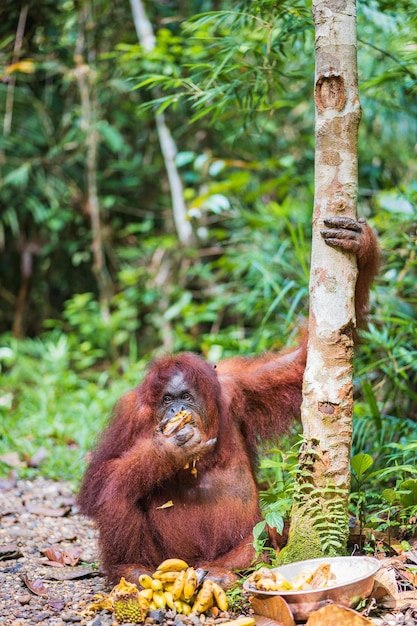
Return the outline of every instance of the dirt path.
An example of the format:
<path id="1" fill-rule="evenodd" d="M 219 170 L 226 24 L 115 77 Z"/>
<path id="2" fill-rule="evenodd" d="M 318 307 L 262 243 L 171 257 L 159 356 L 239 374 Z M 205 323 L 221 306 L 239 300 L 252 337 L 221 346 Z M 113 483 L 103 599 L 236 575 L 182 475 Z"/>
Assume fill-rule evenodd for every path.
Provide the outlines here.
<path id="1" fill-rule="evenodd" d="M 20 480 L 14 485 L 0 490 L 0 624 L 7 626 L 21 626 L 31 624 L 60 626 L 72 623 L 91 626 L 110 626 L 113 621 L 111 614 L 103 612 L 89 617 L 83 615 L 83 611 L 97 592 L 109 591 L 105 579 L 97 573 L 96 567 L 98 559 L 96 533 L 90 521 L 78 514 L 74 496 L 68 484 L 38 478 L 33 481 Z M 54 567 L 46 564 L 48 560 L 43 551 L 57 546 L 70 555 L 79 547 L 81 554 L 78 563 L 72 566 Z M 81 575 L 87 568 L 90 574 L 81 578 L 69 579 L 70 575 Z M 32 591 L 39 591 L 43 595 L 38 595 Z"/>

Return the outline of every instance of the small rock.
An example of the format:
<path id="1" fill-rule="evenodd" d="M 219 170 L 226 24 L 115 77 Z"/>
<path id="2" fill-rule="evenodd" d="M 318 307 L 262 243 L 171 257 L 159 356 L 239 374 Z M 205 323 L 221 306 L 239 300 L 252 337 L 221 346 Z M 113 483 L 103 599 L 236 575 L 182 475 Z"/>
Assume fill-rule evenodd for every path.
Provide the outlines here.
<path id="1" fill-rule="evenodd" d="M 165 611 L 162 609 L 155 609 L 157 610 L 153 610 L 149 611 L 147 617 L 151 619 L 153 623 L 157 623 L 162 624 L 164 621 L 165 615 Z"/>
<path id="2" fill-rule="evenodd" d="M 21 605 L 25 605 L 30 603 L 32 596 L 29 594 L 28 594 L 17 595 L 16 599 Z"/>
<path id="3" fill-rule="evenodd" d="M 88 622 L 87 622 L 86 626 L 112 626 L 113 622 L 113 618 L 111 616 L 107 615 L 100 615 L 102 616 L 97 616 L 92 620 Z"/>
<path id="4" fill-rule="evenodd" d="M 31 618 L 34 623 L 36 623 L 45 622 L 43 621 L 50 617 L 50 613 L 48 612 L 41 612 L 37 614 L 32 616 Z"/>
<path id="5" fill-rule="evenodd" d="M 83 619 L 79 616 L 75 614 L 66 613 L 65 615 L 64 612 L 61 616 L 62 621 L 66 623 L 72 623 L 81 622 L 82 620 Z"/>

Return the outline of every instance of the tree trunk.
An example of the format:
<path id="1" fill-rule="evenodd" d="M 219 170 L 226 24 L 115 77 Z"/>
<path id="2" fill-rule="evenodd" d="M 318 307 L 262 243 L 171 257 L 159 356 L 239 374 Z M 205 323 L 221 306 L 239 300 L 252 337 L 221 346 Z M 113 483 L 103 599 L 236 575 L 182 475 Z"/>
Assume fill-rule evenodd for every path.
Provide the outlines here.
<path id="1" fill-rule="evenodd" d="M 76 77 L 80 94 L 81 104 L 81 127 L 85 133 L 86 153 L 86 180 L 87 196 L 86 205 L 90 217 L 92 237 L 93 271 L 98 285 L 100 308 L 102 318 L 108 321 L 110 314 L 109 308 L 112 294 L 112 286 L 105 259 L 102 232 L 101 215 L 97 183 L 98 167 L 98 150 L 99 138 L 96 126 L 98 114 L 98 104 L 94 73 L 91 67 L 84 60 L 83 49 L 87 44 L 84 34 L 85 23 L 89 22 L 89 5 L 87 2 L 80 12 L 80 28 L 74 58 L 75 64 L 74 73 Z"/>
<path id="2" fill-rule="evenodd" d="M 158 136 L 168 178 L 172 203 L 173 217 L 179 241 L 183 244 L 186 245 L 191 243 L 193 234 L 191 224 L 187 217 L 187 212 L 183 194 L 183 185 L 175 163 L 175 159 L 177 152 L 177 148 L 170 131 L 165 121 L 165 117 L 162 113 L 158 113 L 155 118 Z M 151 23 L 148 19 L 141 0 L 130 0 L 136 30 L 139 41 L 145 51 L 151 51 L 155 46 L 155 39 Z"/>
<path id="3" fill-rule="evenodd" d="M 345 554 L 348 535 L 348 499 L 350 488 L 350 462 L 353 404 L 353 333 L 355 325 L 354 292 L 357 274 L 356 261 L 353 257 L 327 246 L 320 235 L 324 219 L 331 215 L 356 217 L 357 199 L 357 140 L 360 111 L 357 82 L 356 37 L 356 8 L 354 0 L 341 3 L 336 0 L 313 0 L 316 52 L 315 94 L 316 114 L 315 190 L 310 288 L 309 338 L 307 364 L 304 379 L 302 411 L 304 442 L 300 454 L 289 540 L 279 559 L 281 563 L 323 556 Z"/>
<path id="4" fill-rule="evenodd" d="M 3 127 L 3 133 L 4 137 L 8 136 L 10 133 L 12 125 L 12 121 L 14 98 L 14 94 L 16 83 L 16 74 L 12 73 L 9 78 L 8 82 Z M 30 5 L 26 4 L 21 7 L 14 45 L 12 61 L 12 65 L 17 63 L 19 59 L 19 54 L 22 47 L 28 12 L 29 6 Z M 3 153 L 1 162 L 3 163 L 4 155 Z"/>

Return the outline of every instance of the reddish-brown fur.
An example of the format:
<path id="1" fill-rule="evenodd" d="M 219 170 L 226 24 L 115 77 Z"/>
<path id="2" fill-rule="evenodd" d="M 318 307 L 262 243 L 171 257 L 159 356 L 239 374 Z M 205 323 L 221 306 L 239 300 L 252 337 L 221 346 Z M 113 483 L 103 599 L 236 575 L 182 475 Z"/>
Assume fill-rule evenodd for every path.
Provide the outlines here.
<path id="1" fill-rule="evenodd" d="M 153 570 L 164 558 L 181 557 L 193 565 L 224 570 L 247 567 L 253 558 L 252 528 L 261 519 L 255 474 L 257 463 L 257 441 L 280 435 L 299 413 L 306 354 L 305 337 L 295 349 L 253 357 L 237 357 L 221 361 L 215 368 L 196 355 L 188 354 L 157 359 L 152 365 L 143 383 L 121 398 L 93 456 L 84 479 L 79 499 L 83 513 L 94 518 L 99 530 L 103 565 L 110 579 L 116 581 L 123 575 L 131 578 L 141 570 Z M 187 451 L 187 446 L 176 445 L 156 433 L 159 421 L 156 415 L 166 386 L 181 371 L 186 386 L 203 397 L 202 426 L 205 441 L 216 437 L 216 444 L 201 452 L 196 477 L 184 466 L 195 457 L 196 448 Z M 357 282 L 356 305 L 359 322 L 367 307 L 369 286 L 376 271 L 378 255 L 376 241 L 370 228 L 364 224 L 360 238 L 350 247 L 344 242 L 327 242 L 357 254 L 360 275 Z"/>

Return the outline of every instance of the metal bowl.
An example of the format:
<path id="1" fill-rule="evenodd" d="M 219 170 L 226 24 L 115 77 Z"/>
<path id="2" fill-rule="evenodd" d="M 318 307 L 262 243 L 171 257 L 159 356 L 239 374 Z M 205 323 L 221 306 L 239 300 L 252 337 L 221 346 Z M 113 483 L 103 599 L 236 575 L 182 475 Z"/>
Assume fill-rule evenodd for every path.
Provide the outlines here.
<path id="1" fill-rule="evenodd" d="M 306 619 L 313 611 L 329 603 L 334 603 L 349 607 L 355 606 L 358 602 L 371 594 L 375 575 L 380 567 L 380 563 L 376 558 L 357 556 L 359 557 L 338 557 L 313 559 L 301 561 L 271 569 L 280 572 L 290 583 L 299 572 L 307 568 L 314 570 L 322 564 L 330 564 L 331 573 L 336 577 L 336 584 L 329 587 L 318 589 L 295 591 L 260 591 L 246 580 L 243 585 L 244 589 L 256 597 L 263 598 L 279 595 L 287 602 L 296 620 Z"/>

